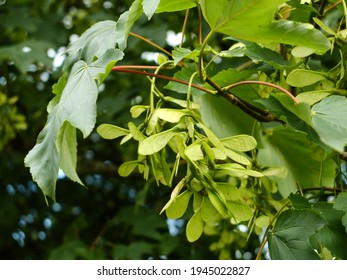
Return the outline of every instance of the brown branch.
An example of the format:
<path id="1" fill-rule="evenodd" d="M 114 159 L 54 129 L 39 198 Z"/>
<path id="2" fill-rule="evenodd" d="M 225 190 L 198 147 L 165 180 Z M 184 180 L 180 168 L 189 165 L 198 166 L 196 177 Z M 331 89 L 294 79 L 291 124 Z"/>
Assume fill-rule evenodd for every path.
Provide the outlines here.
<path id="1" fill-rule="evenodd" d="M 122 72 L 129 73 L 144 75 L 158 78 L 175 82 L 187 85 L 189 85 L 189 82 L 179 79 L 172 77 L 167 76 L 144 71 L 135 70 L 131 69 L 127 69 L 130 67 L 124 66 L 114 66 L 112 69 L 112 71 Z M 193 84 L 191 84 L 191 86 L 200 90 L 211 94 L 215 94 L 215 91 L 211 90 L 199 85 Z"/>

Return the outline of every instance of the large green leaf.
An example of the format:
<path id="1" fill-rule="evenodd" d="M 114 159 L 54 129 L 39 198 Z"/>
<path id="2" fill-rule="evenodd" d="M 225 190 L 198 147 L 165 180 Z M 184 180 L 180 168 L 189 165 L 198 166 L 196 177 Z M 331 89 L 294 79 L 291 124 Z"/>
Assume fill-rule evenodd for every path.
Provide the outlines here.
<path id="1" fill-rule="evenodd" d="M 308 187 L 325 185 L 326 186 L 333 185 L 336 171 L 336 163 L 332 160 L 328 159 L 321 162 L 314 159 L 309 141 L 307 141 L 305 134 L 288 128 L 279 127 L 268 132 L 266 136 L 261 138 L 258 142 L 260 148 L 258 154 L 257 160 L 260 165 L 267 166 L 282 166 L 286 168 L 288 172 L 286 178 L 273 178 L 278 183 L 279 191 L 283 197 L 287 197 L 292 192 L 296 192 L 298 182 L 302 188 Z"/>
<path id="2" fill-rule="evenodd" d="M 347 192 L 342 192 L 344 193 L 339 194 L 336 199 L 335 202 L 334 207 L 335 209 L 344 211 L 344 214 L 342 218 L 342 224 L 344 225 L 346 233 L 347 233 Z"/>
<path id="3" fill-rule="evenodd" d="M 68 164 L 62 161 L 66 173 L 72 175 L 73 179 L 78 181 L 73 168 L 75 164 L 75 137 L 66 137 L 65 133 L 72 135 L 71 127 L 68 131 L 59 132 L 65 121 L 82 131 L 84 137 L 88 136 L 94 127 L 96 118 L 96 101 L 98 93 L 98 85 L 100 85 L 115 63 L 123 57 L 123 53 L 120 50 L 110 49 L 101 57 L 89 65 L 83 61 L 78 61 L 73 67 L 65 86 L 62 90 L 60 101 L 52 110 L 49 114 L 47 124 L 38 136 L 36 145 L 28 154 L 25 159 L 25 166 L 30 167 L 30 171 L 34 179 L 45 195 L 55 199 L 55 183 L 58 174 L 60 159 L 63 154 L 65 158 L 69 153 L 71 157 Z"/>
<path id="4" fill-rule="evenodd" d="M 271 259 L 277 259 L 288 260 L 295 259 L 299 260 L 310 259 L 319 259 L 318 255 L 314 251 L 310 244 L 309 238 L 320 229 L 324 227 L 325 221 L 311 210 L 305 209 L 300 210 L 288 210 L 284 212 L 279 216 L 273 229 L 268 235 L 269 248 Z"/>
<path id="5" fill-rule="evenodd" d="M 330 44 L 326 37 L 319 31 L 314 29 L 312 25 L 308 24 L 283 20 L 273 21 L 274 15 L 279 5 L 287 1 L 279 0 L 268 1 L 260 0 L 246 0 L 242 1 L 232 0 L 214 0 L 216 1 L 200 0 L 201 7 L 204 17 L 213 31 L 230 35 L 239 39 L 265 44 L 274 43 L 281 43 L 301 46 L 312 49 L 316 52 L 321 54 L 325 52 L 330 48 Z"/>
<path id="6" fill-rule="evenodd" d="M 321 202 L 314 205 L 313 209 L 318 215 L 324 219 L 326 223 L 325 227 L 319 230 L 315 235 L 311 237 L 311 242 L 315 247 L 318 251 L 322 245 L 329 250 L 332 254 L 341 259 L 347 259 L 347 250 L 346 252 L 347 244 L 347 234 L 345 228 L 342 224 L 341 220 L 345 212 L 338 210 L 334 209 L 332 203 L 325 203 Z"/>
<path id="7" fill-rule="evenodd" d="M 161 0 L 157 10 L 156 12 L 158 13 L 163 12 L 172 12 L 179 11 L 187 9 L 189 9 L 196 6 L 196 4 L 194 0 Z"/>
<path id="8" fill-rule="evenodd" d="M 101 21 L 98 22 L 84 32 L 77 40 L 70 44 L 66 50 L 67 55 L 64 65 L 64 69 L 69 69 L 77 60 L 84 60 L 88 64 L 94 61 L 95 57 L 99 57 L 105 53 L 109 49 L 113 49 L 118 45 L 119 49 L 122 50 L 126 49 L 128 35 L 134 23 L 141 15 L 143 13 L 142 0 L 135 0 L 132 4 L 128 11 L 127 11 L 122 14 L 117 22 L 109 20 Z"/>
<path id="9" fill-rule="evenodd" d="M 340 96 L 329 96 L 313 106 L 312 109 L 313 114 L 312 119 L 314 129 L 316 130 L 322 142 L 339 152 L 343 152 L 344 148 L 347 144 L 347 101 L 346 97 Z"/>

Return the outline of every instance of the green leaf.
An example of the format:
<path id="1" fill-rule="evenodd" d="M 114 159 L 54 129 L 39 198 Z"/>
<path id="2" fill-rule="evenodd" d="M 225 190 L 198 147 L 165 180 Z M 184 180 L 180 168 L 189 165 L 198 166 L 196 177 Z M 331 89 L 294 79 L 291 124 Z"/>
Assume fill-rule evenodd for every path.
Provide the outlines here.
<path id="1" fill-rule="evenodd" d="M 157 134 L 155 134 L 147 138 L 141 142 L 140 143 L 138 149 L 138 153 L 142 155 L 151 155 L 158 152 L 159 151 L 165 147 L 171 139 L 173 137 L 178 133 L 175 127 L 171 129 L 167 130 Z"/>
<path id="2" fill-rule="evenodd" d="M 98 93 L 98 86 L 102 81 L 115 63 L 123 57 L 123 53 L 118 50 L 110 49 L 101 57 L 89 65 L 83 61 L 77 62 L 73 67 L 65 86 L 62 91 L 60 101 L 52 110 L 49 114 L 47 124 L 38 136 L 36 145 L 28 154 L 25 159 L 25 166 L 29 167 L 34 180 L 38 183 L 44 194 L 49 196 L 55 200 L 55 184 L 59 168 L 59 164 L 62 152 L 56 142 L 57 136 L 63 123 L 67 121 L 73 126 L 82 131 L 84 137 L 88 136 L 92 130 L 95 124 L 96 114 L 96 101 Z M 74 149 L 65 149 L 65 157 L 67 151 L 74 152 Z"/>
<path id="3" fill-rule="evenodd" d="M 181 110 L 165 108 L 160 108 L 156 110 L 156 115 L 161 119 L 171 123 L 178 123 L 183 116 L 191 115 L 191 112 L 188 110 Z"/>
<path id="4" fill-rule="evenodd" d="M 253 212 L 251 208 L 243 203 L 235 201 L 228 201 L 227 204 L 227 206 L 231 216 L 234 218 L 235 222 L 239 222 L 246 221 L 250 220 L 253 216 Z"/>
<path id="5" fill-rule="evenodd" d="M 46 67 L 50 67 L 52 63 L 52 59 L 47 56 L 47 50 L 53 47 L 52 44 L 45 41 L 27 40 L 25 42 L 13 45 L 0 47 L 0 62 L 4 61 L 13 62 L 18 69 L 23 73 L 26 73 L 29 69 L 30 65 L 40 62 L 41 63 L 45 63 Z"/>
<path id="6" fill-rule="evenodd" d="M 136 118 L 140 116 L 142 113 L 148 110 L 149 106 L 145 105 L 136 105 L 131 107 L 130 111 L 132 118 Z"/>
<path id="7" fill-rule="evenodd" d="M 280 0 L 274 0 L 265 4 L 261 1 L 255 0 L 246 0 L 242 1 L 232 0 L 214 0 L 216 1 L 201 0 L 200 3 L 204 17 L 213 31 L 227 34 L 240 39 L 263 44 L 280 43 L 303 46 L 312 49 L 317 53 L 322 54 L 330 48 L 330 44 L 327 38 L 319 31 L 314 29 L 312 25 L 296 22 L 281 20 L 277 21 L 273 21 L 273 16 L 279 5 L 286 1 Z"/>
<path id="8" fill-rule="evenodd" d="M 204 155 L 201 149 L 201 144 L 195 142 L 187 147 L 184 152 L 185 152 L 185 154 L 191 161 L 195 161 L 202 160 L 204 159 Z"/>
<path id="9" fill-rule="evenodd" d="M 172 12 L 184 10 L 189 9 L 196 6 L 196 4 L 194 0 L 161 0 L 158 8 L 156 11 L 156 13 L 167 12 Z"/>
<path id="10" fill-rule="evenodd" d="M 204 222 L 209 223 L 213 222 L 219 215 L 218 216 L 218 212 L 216 209 L 213 205 L 208 197 L 204 196 L 203 199 L 201 206 L 201 216 Z"/>
<path id="11" fill-rule="evenodd" d="M 334 93 L 334 91 L 332 92 L 328 90 L 320 90 L 316 91 L 310 91 L 301 93 L 296 96 L 296 97 L 300 104 L 301 103 L 306 103 L 312 105 L 313 105 L 318 102 L 330 95 Z"/>
<path id="12" fill-rule="evenodd" d="M 250 176 L 255 177 L 261 177 L 264 175 L 263 174 L 254 170 L 245 169 L 244 167 L 238 164 L 234 163 L 226 163 L 224 164 L 220 164 L 216 165 L 216 169 L 222 172 L 231 176 L 238 177 Z"/>
<path id="13" fill-rule="evenodd" d="M 278 69 L 284 70 L 290 68 L 294 67 L 294 65 L 290 62 L 282 57 L 282 55 L 277 52 L 274 51 L 264 47 L 262 47 L 257 44 L 248 43 L 245 47 L 245 55 L 249 57 L 251 59 L 256 62 L 264 62 Z"/>
<path id="14" fill-rule="evenodd" d="M 313 106 L 312 109 L 313 114 L 312 119 L 314 129 L 316 130 L 322 142 L 339 152 L 343 152 L 344 148 L 347 144 L 347 121 L 346 123 L 347 115 L 347 99 L 342 96 L 329 96 Z"/>
<path id="15" fill-rule="evenodd" d="M 103 138 L 108 140 L 115 139 L 119 137 L 128 135 L 131 132 L 128 130 L 114 125 L 106 124 L 101 124 L 97 129 L 98 134 Z"/>
<path id="16" fill-rule="evenodd" d="M 208 197 L 210 201 L 216 210 L 224 217 L 226 217 L 228 214 L 227 203 L 224 196 L 222 192 L 216 189 L 212 189 L 208 190 Z"/>
<path id="17" fill-rule="evenodd" d="M 291 193 L 288 197 L 291 203 L 293 208 L 296 209 L 308 209 L 312 206 L 311 205 L 306 198 L 299 194 L 295 194 Z"/>
<path id="18" fill-rule="evenodd" d="M 320 81 L 327 79 L 331 79 L 332 78 L 323 72 L 316 71 L 303 69 L 296 69 L 292 71 L 291 71 L 287 77 L 286 82 L 290 85 L 296 87 L 303 87 L 314 84 Z"/>
<path id="19" fill-rule="evenodd" d="M 160 2 L 160 0 L 143 0 L 143 4 L 142 2 L 144 12 L 148 18 L 149 21 L 157 9 Z"/>
<path id="20" fill-rule="evenodd" d="M 324 227 L 325 221 L 311 210 L 305 209 L 300 210 L 288 210 L 280 214 L 272 231 L 268 235 L 269 248 L 271 259 L 276 260 L 296 260 L 319 259 L 318 255 L 316 254 L 311 246 L 309 238 L 320 229 Z"/>
<path id="21" fill-rule="evenodd" d="M 187 224 L 186 231 L 186 235 L 189 242 L 193 242 L 199 239 L 203 232 L 204 224 L 204 223 L 201 217 L 201 211 L 199 208 L 190 219 Z"/>
<path id="22" fill-rule="evenodd" d="M 293 131 L 288 128 L 279 127 L 268 131 L 267 135 L 261 138 L 263 142 L 259 149 L 257 159 L 258 164 L 265 166 L 283 166 L 288 170 L 286 178 L 275 177 L 271 178 L 278 183 L 279 191 L 283 197 L 287 197 L 292 192 L 296 193 L 298 182 L 302 188 L 319 185 L 333 185 L 336 174 L 336 164 L 333 160 L 327 159 L 322 162 L 314 160 L 311 147 L 306 138 L 305 134 L 297 131 Z"/>
<path id="23" fill-rule="evenodd" d="M 224 146 L 231 149 L 236 151 L 243 152 L 249 151 L 256 148 L 257 143 L 255 139 L 251 136 L 247 135 L 236 135 L 238 136 L 234 136 L 226 138 L 221 139 L 222 142 Z"/>
<path id="24" fill-rule="evenodd" d="M 168 218 L 173 219 L 177 219 L 182 217 L 186 211 L 189 203 L 190 198 L 193 192 L 186 190 L 175 198 L 168 208 L 166 210 L 166 214 Z"/>
<path id="25" fill-rule="evenodd" d="M 313 209 L 320 217 L 324 219 L 326 223 L 325 227 L 321 229 L 314 235 L 310 239 L 313 246 L 318 250 L 323 246 L 329 250 L 332 254 L 341 259 L 347 259 L 347 253 L 345 249 L 347 246 L 347 234 L 345 228 L 342 224 L 341 220 L 345 212 L 338 210 L 334 209 L 332 203 L 327 203 L 321 202 L 314 205 Z"/>
<path id="26" fill-rule="evenodd" d="M 115 49 L 118 33 L 116 29 L 117 25 L 117 22 L 109 20 L 98 22 L 84 32 L 77 40 L 72 43 L 70 43 L 65 52 L 68 54 L 64 64 L 65 69 L 69 68 L 72 64 L 81 59 L 87 62 L 87 64 L 91 63 L 95 57 L 99 57 L 103 55 L 108 49 Z"/>
<path id="27" fill-rule="evenodd" d="M 118 174 L 123 177 L 126 177 L 130 175 L 139 164 L 141 164 L 141 162 L 137 161 L 128 161 L 130 162 L 126 162 L 120 165 L 118 169 Z"/>
<path id="28" fill-rule="evenodd" d="M 174 63 L 176 65 L 182 60 L 185 58 L 191 59 L 195 61 L 198 57 L 200 52 L 197 50 L 192 51 L 189 49 L 179 47 L 175 47 L 175 48 L 172 52 Z"/>
<path id="29" fill-rule="evenodd" d="M 175 78 L 188 82 L 193 74 L 194 74 L 195 70 L 189 67 L 185 67 L 175 73 L 174 76 Z M 184 84 L 176 82 L 171 81 L 163 88 L 167 89 L 178 92 L 178 93 L 182 93 L 186 94 L 188 90 L 188 86 Z M 192 94 L 197 95 L 205 94 L 205 92 L 200 90 L 193 87 L 191 89 Z M 199 77 L 194 77 L 193 82 L 194 84 L 198 85 L 202 85 L 198 78 Z"/>
<path id="30" fill-rule="evenodd" d="M 342 224 L 344 225 L 346 233 L 347 233 L 347 193 L 345 192 L 341 193 L 340 193 L 335 200 L 334 207 L 335 209 L 344 211 L 345 213 L 342 218 Z"/>
<path id="31" fill-rule="evenodd" d="M 307 23 L 303 23 L 283 20 L 279 20 L 271 23 L 268 27 L 261 30 L 256 34 L 257 40 L 255 41 L 263 44 L 278 43 L 288 44 L 296 46 L 301 46 L 307 49 L 311 49 L 316 53 L 321 55 L 328 51 L 331 47 L 330 43 L 326 36 L 321 32 L 313 27 L 313 25 Z"/>
<path id="32" fill-rule="evenodd" d="M 59 166 L 68 177 L 73 181 L 83 185 L 81 181 L 76 172 L 77 154 L 77 150 L 76 129 L 68 122 L 64 122 L 57 136 L 57 148 L 61 153 L 60 161 Z"/>

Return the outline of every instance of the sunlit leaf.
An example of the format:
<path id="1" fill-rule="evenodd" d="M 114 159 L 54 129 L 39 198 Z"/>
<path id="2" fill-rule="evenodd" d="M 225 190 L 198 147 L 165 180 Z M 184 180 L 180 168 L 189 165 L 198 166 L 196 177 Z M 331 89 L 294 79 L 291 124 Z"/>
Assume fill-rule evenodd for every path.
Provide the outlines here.
<path id="1" fill-rule="evenodd" d="M 138 153 L 142 155 L 150 155 L 155 153 L 159 151 L 165 147 L 168 143 L 178 132 L 174 129 L 169 129 L 171 130 L 164 131 L 160 133 L 156 134 L 153 135 L 147 138 L 140 143 L 138 149 Z"/>
<path id="2" fill-rule="evenodd" d="M 120 176 L 125 177 L 129 176 L 139 164 L 142 164 L 138 161 L 128 161 L 130 162 L 126 162 L 120 165 L 118 169 L 118 172 Z"/>
<path id="3" fill-rule="evenodd" d="M 129 130 L 124 129 L 124 128 L 113 125 L 107 124 L 101 124 L 97 129 L 98 134 L 103 138 L 106 139 L 115 139 L 119 137 L 127 135 L 130 133 Z"/>
<path id="4" fill-rule="evenodd" d="M 148 18 L 149 21 L 153 15 L 158 7 L 160 0 L 143 0 L 143 4 L 142 2 L 144 12 Z"/>
<path id="5" fill-rule="evenodd" d="M 199 210 L 194 213 L 194 214 L 190 219 L 187 224 L 186 231 L 186 235 L 189 242 L 193 242 L 199 239 L 203 232 L 204 223 L 201 217 L 201 211 L 199 208 Z"/>
<path id="6" fill-rule="evenodd" d="M 317 132 L 322 142 L 339 152 L 343 152 L 344 148 L 347 144 L 347 121 L 346 123 L 347 115 L 347 99 L 342 96 L 330 96 L 315 104 L 312 108 L 313 115 L 312 118 L 313 126 Z"/>
<path id="7" fill-rule="evenodd" d="M 227 34 L 240 39 L 263 44 L 280 43 L 303 46 L 312 49 L 316 52 L 321 54 L 330 49 L 330 44 L 327 38 L 319 31 L 315 29 L 309 24 L 283 20 L 273 21 L 273 16 L 279 5 L 286 1 L 281 0 L 277 0 L 266 3 L 266 6 L 262 1 L 252 0 L 237 1 L 235 0 L 218 0 L 214 1 L 202 0 L 200 2 L 204 17 L 213 31 Z"/>
<path id="8" fill-rule="evenodd" d="M 192 113 L 188 110 L 181 110 L 165 108 L 161 108 L 156 111 L 156 115 L 161 119 L 171 123 L 178 123 L 183 116 L 189 115 Z"/>
<path id="9" fill-rule="evenodd" d="M 302 69 L 296 69 L 289 73 L 287 77 L 286 82 L 290 85 L 296 87 L 304 87 L 318 82 L 322 80 L 328 79 L 332 78 L 323 72 L 314 71 L 310 70 Z"/>
<path id="10" fill-rule="evenodd" d="M 166 210 L 166 214 L 168 218 L 175 219 L 181 218 L 183 216 L 187 209 L 192 192 L 191 192 L 187 190 L 176 197 L 170 205 Z"/>
<path id="11" fill-rule="evenodd" d="M 189 9 L 196 6 L 196 2 L 193 0 L 161 0 L 158 8 L 156 11 L 157 13 L 166 12 L 172 12 L 179 11 L 187 9 Z"/>
<path id="12" fill-rule="evenodd" d="M 89 65 L 83 61 L 77 62 L 72 69 L 66 84 L 61 94 L 60 102 L 49 112 L 47 124 L 38 137 L 36 146 L 28 153 L 25 159 L 25 166 L 30 167 L 30 171 L 34 179 L 45 194 L 55 199 L 55 182 L 58 174 L 61 151 L 57 145 L 56 141 L 60 128 L 66 120 L 72 125 L 82 131 L 84 137 L 88 136 L 94 127 L 96 118 L 96 101 L 98 93 L 98 86 L 102 81 L 115 63 L 123 57 L 123 53 L 118 50 L 110 49 L 101 57 Z"/>
<path id="13" fill-rule="evenodd" d="M 236 135 L 238 136 L 234 136 L 226 138 L 221 139 L 222 142 L 224 146 L 231 149 L 236 151 L 243 152 L 249 151 L 256 148 L 257 143 L 255 139 L 251 136 L 247 135 Z"/>

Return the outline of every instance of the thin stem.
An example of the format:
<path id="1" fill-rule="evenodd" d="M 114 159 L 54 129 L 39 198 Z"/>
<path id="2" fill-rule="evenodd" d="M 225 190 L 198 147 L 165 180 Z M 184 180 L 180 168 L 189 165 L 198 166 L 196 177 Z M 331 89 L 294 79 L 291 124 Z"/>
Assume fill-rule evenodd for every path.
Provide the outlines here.
<path id="1" fill-rule="evenodd" d="M 201 45 L 201 47 L 199 55 L 199 77 L 201 81 L 205 80 L 205 76 L 204 72 L 205 72 L 204 68 L 203 61 L 204 50 L 209 40 L 212 36 L 215 33 L 211 30 L 206 37 Z"/>
<path id="2" fill-rule="evenodd" d="M 183 44 L 184 41 L 186 28 L 188 20 L 189 14 L 189 9 L 187 9 L 186 12 L 183 24 L 181 34 L 182 32 L 182 36 L 181 41 L 179 47 L 181 48 Z"/>
<path id="3" fill-rule="evenodd" d="M 342 0 L 340 0 L 335 3 L 326 8 L 325 12 L 323 13 L 325 14 L 336 7 L 337 6 L 342 3 Z"/>
<path id="4" fill-rule="evenodd" d="M 198 37 L 199 45 L 203 44 L 202 43 L 202 14 L 200 5 L 197 2 L 198 12 Z"/>
<path id="5" fill-rule="evenodd" d="M 172 54 L 171 53 L 160 46 L 146 38 L 140 35 L 133 32 L 131 32 L 128 34 L 139 39 L 151 45 L 156 48 L 170 57 L 172 57 Z"/>
<path id="6" fill-rule="evenodd" d="M 269 83 L 270 82 L 251 80 L 247 80 L 249 81 L 243 81 L 232 84 L 226 87 L 224 87 L 224 90 L 229 90 L 232 88 L 243 85 L 252 84 L 258 84 L 267 86 L 272 87 L 281 91 L 286 94 L 293 100 L 295 104 L 298 104 L 299 102 L 294 95 L 285 89 L 275 84 Z"/>

